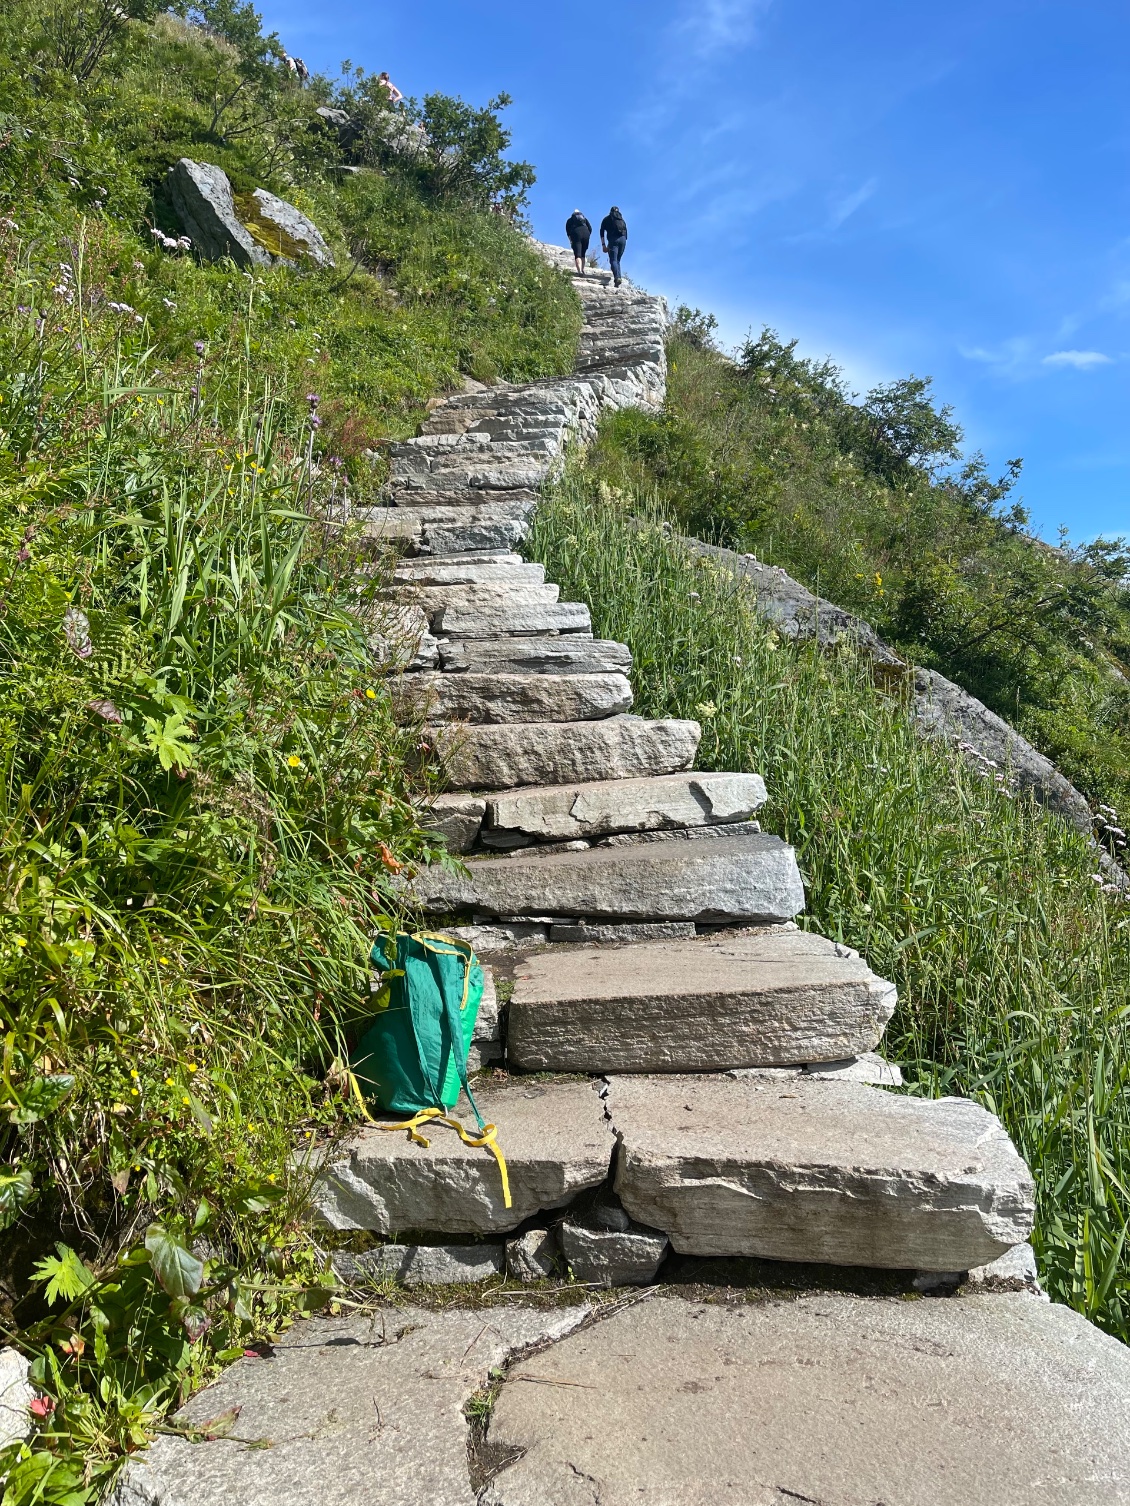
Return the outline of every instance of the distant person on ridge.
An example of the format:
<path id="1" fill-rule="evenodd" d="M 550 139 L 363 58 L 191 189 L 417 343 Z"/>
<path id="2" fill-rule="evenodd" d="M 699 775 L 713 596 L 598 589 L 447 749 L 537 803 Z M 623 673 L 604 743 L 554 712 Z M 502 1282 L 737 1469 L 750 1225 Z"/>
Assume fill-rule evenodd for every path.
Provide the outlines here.
<path id="1" fill-rule="evenodd" d="M 628 233 L 626 223 L 618 207 L 613 206 L 608 214 L 601 223 L 600 230 L 602 249 L 608 256 L 616 288 L 621 286 L 621 258 L 626 247 Z"/>
<path id="2" fill-rule="evenodd" d="M 403 93 L 392 83 L 388 71 L 379 73 L 378 84 L 382 86 L 387 94 L 390 103 L 395 106 L 404 98 Z"/>
<path id="3" fill-rule="evenodd" d="M 586 272 L 585 261 L 592 232 L 591 224 L 587 218 L 579 209 L 575 209 L 565 224 L 566 232 L 574 257 L 578 274 L 584 276 Z"/>

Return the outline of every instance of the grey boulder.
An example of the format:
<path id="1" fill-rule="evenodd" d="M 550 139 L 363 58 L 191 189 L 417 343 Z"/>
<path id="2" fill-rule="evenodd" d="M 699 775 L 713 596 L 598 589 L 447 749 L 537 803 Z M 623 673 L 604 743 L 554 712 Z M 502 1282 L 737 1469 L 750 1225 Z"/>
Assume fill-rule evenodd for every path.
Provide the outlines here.
<path id="1" fill-rule="evenodd" d="M 505 1248 L 497 1242 L 466 1245 L 406 1245 L 389 1243 L 355 1255 L 337 1251 L 332 1258 L 332 1265 L 339 1278 L 352 1285 L 393 1280 L 404 1286 L 465 1284 L 483 1282 L 505 1270 Z"/>
<path id="2" fill-rule="evenodd" d="M 247 197 L 237 200 L 237 209 L 242 210 L 249 230 L 268 251 L 274 260 L 294 265 L 308 263 L 320 268 L 331 268 L 335 265 L 333 257 L 317 226 L 301 211 L 288 202 L 260 188 Z"/>
<path id="3" fill-rule="evenodd" d="M 559 1236 L 561 1250 L 574 1278 L 581 1283 L 606 1287 L 644 1285 L 654 1281 L 670 1244 L 665 1233 L 634 1224 L 625 1219 L 626 1228 L 604 1228 L 568 1215 L 560 1225 Z"/>
<path id="4" fill-rule="evenodd" d="M 207 261 L 230 257 L 242 267 L 271 265 L 272 258 L 244 226 L 236 208 L 230 182 L 222 169 L 217 166 L 182 158 L 168 172 L 168 188 L 172 202 L 198 254 Z"/>
<path id="5" fill-rule="evenodd" d="M 557 1240 L 554 1231 L 546 1228 L 534 1228 L 506 1242 L 506 1266 L 508 1277 L 526 1283 L 532 1283 L 551 1278 L 557 1273 L 559 1262 Z"/>
<path id="6" fill-rule="evenodd" d="M 989 1263 L 1029 1237 L 1034 1221 L 1034 1189 L 1030 1173 L 995 1116 L 969 1100 L 908 1098 L 861 1084 L 749 1077 L 609 1078 L 608 1109 L 619 1143 L 615 1188 L 627 1210 L 638 1222 L 666 1230 L 679 1253 L 752 1256 L 770 1259 L 924 1271 L 964 1271 Z"/>

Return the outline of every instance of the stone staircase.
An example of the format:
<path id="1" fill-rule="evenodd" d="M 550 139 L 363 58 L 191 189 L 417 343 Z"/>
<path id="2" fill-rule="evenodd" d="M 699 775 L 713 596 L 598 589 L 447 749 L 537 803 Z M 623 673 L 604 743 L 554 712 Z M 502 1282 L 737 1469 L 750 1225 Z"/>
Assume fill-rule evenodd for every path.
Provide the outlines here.
<path id="1" fill-rule="evenodd" d="M 1040 1301 L 1032 1254 L 1033 1188 L 1026 1168 L 995 1117 L 971 1101 L 899 1096 L 899 1071 L 875 1053 L 896 998 L 855 952 L 795 927 L 805 899 L 793 852 L 754 823 L 767 791 L 757 774 L 694 771 L 698 725 L 632 717 L 628 649 L 593 639 L 589 617 L 516 553 L 542 485 L 570 441 L 588 438 L 603 406 L 659 403 L 664 390 L 663 304 L 599 275 L 575 283 L 586 312 L 578 372 L 572 379 L 472 392 L 448 400 L 395 456 L 389 502 L 365 522 L 375 548 L 403 551 L 376 651 L 404 666 L 392 688 L 405 721 L 428 726 L 450 777 L 432 817 L 468 870 L 425 872 L 416 895 L 436 921 L 463 931 L 489 963 L 474 1060 L 506 1068 L 479 1076 L 475 1094 L 507 1153 L 513 1201 L 506 1209 L 495 1160 L 436 1127 L 427 1147 L 374 1127 L 322 1157 L 317 1201 L 322 1224 L 344 1233 L 332 1258 L 352 1289 L 340 1315 L 300 1323 L 226 1370 L 124 1474 L 114 1506 L 227 1506 L 231 1501 L 313 1506 L 778 1506 L 799 1501 L 841 1506 L 1111 1506 L 1130 1501 L 1130 1356 L 1073 1311 Z M 501 1274 L 554 1287 L 427 1296 L 414 1308 L 385 1285 L 480 1282 Z M 545 248 L 567 273 L 571 256 Z"/>
<path id="2" fill-rule="evenodd" d="M 665 1251 L 963 1273 L 995 1261 L 1028 1238 L 1034 1193 L 1026 1168 L 993 1116 L 972 1102 L 891 1096 L 898 1073 L 875 1055 L 896 995 L 852 950 L 795 927 L 805 899 L 794 851 L 753 820 L 767 793 L 758 774 L 695 771 L 698 723 L 633 717 L 629 648 L 594 638 L 587 605 L 560 601 L 559 588 L 516 551 L 539 493 L 571 444 L 588 439 L 603 408 L 661 403 L 665 385 L 665 305 L 628 285 L 613 291 L 608 274 L 576 277 L 567 252 L 543 249 L 571 277 L 585 311 L 578 366 L 573 378 L 460 393 L 433 411 L 419 437 L 394 447 L 387 506 L 365 516 L 366 538 L 403 551 L 389 594 L 390 634 L 402 642 L 392 696 L 401 721 L 427 726 L 449 781 L 431 816 L 466 869 L 432 868 L 414 880 L 415 899 L 437 922 L 470 938 L 509 992 L 508 1008 L 486 1010 L 475 1059 L 506 1067 L 477 1091 L 507 1155 L 514 1205 L 505 1209 L 495 1162 L 441 1130 L 426 1147 L 372 1128 L 321 1167 L 320 1215 L 332 1228 L 427 1240 L 524 1234 L 545 1250 L 551 1214 L 587 1194 L 589 1212 L 564 1217 L 564 1242 L 601 1207 L 609 1236 L 650 1239 L 657 1269 Z M 608 1240 L 598 1275 L 618 1279 Z M 627 1280 L 640 1280 L 639 1262 L 627 1251 Z M 521 1239 L 511 1241 L 511 1268 L 522 1267 Z"/>

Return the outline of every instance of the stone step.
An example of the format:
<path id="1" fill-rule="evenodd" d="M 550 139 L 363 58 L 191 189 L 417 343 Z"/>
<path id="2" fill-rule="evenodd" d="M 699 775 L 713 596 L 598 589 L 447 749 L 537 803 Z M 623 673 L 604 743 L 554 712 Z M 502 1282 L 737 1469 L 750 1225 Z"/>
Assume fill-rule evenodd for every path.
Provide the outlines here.
<path id="1" fill-rule="evenodd" d="M 1025 1296 L 969 1296 L 944 1301 L 813 1292 L 771 1300 L 695 1300 L 675 1286 L 635 1302 L 513 1366 L 496 1393 L 480 1458 L 506 1462 L 479 1498 L 482 1506 L 910 1506 L 1116 1506 L 1130 1500 L 1130 1351 L 1068 1308 Z"/>
<path id="2" fill-rule="evenodd" d="M 448 673 L 553 674 L 631 673 L 632 655 L 626 645 L 606 640 L 595 640 L 570 635 L 562 637 L 509 637 L 497 640 L 444 640 L 438 653 L 441 669 Z"/>
<path id="3" fill-rule="evenodd" d="M 418 606 L 433 620 L 443 608 L 477 611 L 497 612 L 508 607 L 521 610 L 557 604 L 561 588 L 553 583 L 536 583 L 531 581 L 518 583 L 500 582 L 453 583 L 429 585 L 421 584 L 396 584 L 384 593 L 388 599 Z"/>
<path id="4" fill-rule="evenodd" d="M 404 725 L 420 722 L 531 723 L 601 719 L 629 710 L 633 697 L 630 681 L 622 674 L 576 674 L 572 675 L 414 673 L 397 679 L 389 686 L 396 719 Z"/>
<path id="5" fill-rule="evenodd" d="M 439 556 L 483 549 L 510 550 L 526 537 L 534 503 L 507 501 L 483 502 L 477 500 L 465 506 L 425 504 L 419 506 L 403 505 L 369 509 L 357 539 L 358 549 L 375 553 L 392 548 L 407 548 L 417 554 Z"/>
<path id="6" fill-rule="evenodd" d="M 746 821 L 766 800 L 765 784 L 757 774 L 693 773 L 525 788 L 496 793 L 488 799 L 483 835 L 485 845 L 510 848 L 527 841 L 556 841 L 603 837 L 613 833 L 640 832 Z"/>
<path id="7" fill-rule="evenodd" d="M 519 786 L 616 779 L 675 772 L 691 766 L 701 735 L 700 723 L 686 720 L 653 720 L 627 715 L 592 723 L 534 724 L 533 728 L 518 724 L 494 727 L 452 727 L 436 733 L 436 750 L 450 789 L 457 790 L 508 789 Z"/>
<path id="8" fill-rule="evenodd" d="M 591 848 L 530 857 L 525 850 L 504 858 L 470 860 L 463 874 L 431 867 L 417 876 L 412 885 L 413 898 L 431 912 L 450 913 L 469 909 L 487 916 L 537 916 L 619 920 L 690 920 L 715 923 L 744 922 L 769 924 L 794 918 L 804 908 L 804 895 L 793 849 L 776 837 L 757 835 L 697 843 L 659 843 L 619 848 Z"/>
<path id="9" fill-rule="evenodd" d="M 544 597 L 534 598 L 531 591 L 556 592 L 558 587 L 546 587 L 486 595 L 486 588 L 480 588 L 481 595 L 472 600 L 438 602 L 433 607 L 424 606 L 430 615 L 433 632 L 438 635 L 465 640 L 491 638 L 511 635 L 540 636 L 552 633 L 582 633 L 591 638 L 592 626 L 588 605 L 580 603 L 563 603 Z"/>
<path id="10" fill-rule="evenodd" d="M 315 1191 L 315 1211 L 322 1224 L 337 1230 L 364 1229 L 387 1235 L 464 1233 L 483 1234 L 512 1229 L 539 1212 L 564 1206 L 585 1189 L 599 1186 L 609 1175 L 614 1141 L 593 1083 L 573 1081 L 536 1083 L 512 1081 L 496 1087 L 488 1082 L 474 1089 L 483 1118 L 495 1124 L 508 1169 L 513 1207 L 505 1208 L 499 1167 L 488 1151 L 465 1146 L 453 1131 L 442 1126 L 426 1128 L 427 1148 L 412 1142 L 405 1131 L 365 1127 L 347 1144 L 327 1151 L 320 1165 Z M 469 1130 L 476 1125 L 465 1100 L 453 1111 Z"/>
<path id="11" fill-rule="evenodd" d="M 806 1065 L 854 1058 L 875 1048 L 896 1005 L 895 987 L 873 973 L 856 953 L 822 937 L 790 928 L 615 947 L 559 948 L 527 958 L 517 970 L 510 1004 L 507 1061 L 516 1070 L 615 1073 L 708 1072 L 760 1066 Z"/>
<path id="12" fill-rule="evenodd" d="M 400 563 L 393 576 L 394 585 L 417 587 L 492 586 L 507 588 L 545 585 L 545 566 L 523 562 L 518 555 L 508 554 L 482 560 L 460 561 L 455 563 L 414 559 Z"/>
<path id="13" fill-rule="evenodd" d="M 1030 1174 L 996 1117 L 970 1100 L 911 1098 L 855 1083 L 749 1077 L 611 1077 L 606 1104 L 619 1142 L 615 1188 L 631 1218 L 667 1233 L 676 1252 L 927 1271 L 963 1271 L 991 1262 L 1028 1238 L 1034 1223 L 1034 1190 Z"/>
<path id="14" fill-rule="evenodd" d="M 516 511 L 524 507 L 528 511 L 535 507 L 540 495 L 532 490 L 519 488 L 495 493 L 463 486 L 449 490 L 428 486 L 415 486 L 395 479 L 390 483 L 389 506 L 432 510 L 454 509 L 456 518 L 464 517 L 467 507 L 489 506 L 496 507 L 505 505 Z M 365 510 L 369 513 L 379 514 L 388 509 L 373 508 Z"/>

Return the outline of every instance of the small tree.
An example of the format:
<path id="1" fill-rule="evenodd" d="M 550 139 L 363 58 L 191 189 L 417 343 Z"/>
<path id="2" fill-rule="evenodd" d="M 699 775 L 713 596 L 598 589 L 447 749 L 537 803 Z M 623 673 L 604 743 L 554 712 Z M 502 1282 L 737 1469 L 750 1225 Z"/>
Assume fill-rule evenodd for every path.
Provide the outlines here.
<path id="1" fill-rule="evenodd" d="M 952 420 L 953 406 L 935 407 L 931 392 L 932 378 L 921 379 L 911 375 L 903 380 L 877 386 L 868 392 L 862 411 L 869 417 L 872 434 L 878 448 L 887 451 L 897 464 L 919 467 L 933 475 L 943 464 L 960 459 L 963 430 Z"/>
<path id="2" fill-rule="evenodd" d="M 101 67 L 118 43 L 123 40 L 131 21 L 151 21 L 162 7 L 161 0 L 61 0 L 46 10 L 41 23 L 42 49 L 57 68 L 74 76 L 79 83 L 88 81 Z"/>

